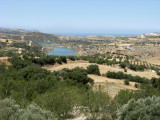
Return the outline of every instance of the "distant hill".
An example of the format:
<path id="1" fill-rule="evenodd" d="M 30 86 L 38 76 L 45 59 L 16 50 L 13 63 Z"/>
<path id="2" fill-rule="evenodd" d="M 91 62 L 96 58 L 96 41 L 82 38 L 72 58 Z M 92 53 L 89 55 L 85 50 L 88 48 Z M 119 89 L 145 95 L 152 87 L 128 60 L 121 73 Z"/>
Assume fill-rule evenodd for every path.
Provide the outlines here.
<path id="1" fill-rule="evenodd" d="M 49 34 L 45 33 L 37 32 L 28 31 L 19 29 L 6 29 L 0 28 L 0 39 L 4 39 L 21 40 L 30 40 L 36 42 L 51 42 L 55 41 L 72 40 L 116 40 L 116 37 L 115 36 L 105 35 L 100 35 L 84 36 L 71 36 L 61 35 Z"/>
<path id="2" fill-rule="evenodd" d="M 50 42 L 54 41 L 59 40 L 57 36 L 52 34 L 47 34 L 38 32 L 24 31 L 26 30 L 16 29 L 4 29 L 0 28 L 0 39 L 5 39 L 20 40 L 28 40 L 36 42 Z"/>
<path id="3" fill-rule="evenodd" d="M 119 36 L 103 35 L 97 35 L 81 36 L 73 36 L 59 35 L 43 33 L 40 32 L 30 31 L 19 29 L 8 29 L 0 28 L 0 39 L 4 39 L 21 40 L 28 40 L 36 42 L 51 42 L 56 41 L 73 40 L 105 40 L 109 41 L 120 40 L 127 40 L 127 39 L 132 37 L 128 36 Z M 157 37 L 160 38 L 160 33 L 147 33 L 142 35 L 136 36 L 133 37 L 137 38 L 153 38 Z"/>
<path id="4" fill-rule="evenodd" d="M 14 29 L 4 28 L 0 28 L 0 33 L 11 34 L 20 34 L 24 32 L 28 32 L 27 31 L 20 29 Z"/>
<path id="5" fill-rule="evenodd" d="M 147 33 L 137 36 L 137 38 L 160 38 L 160 33 Z"/>

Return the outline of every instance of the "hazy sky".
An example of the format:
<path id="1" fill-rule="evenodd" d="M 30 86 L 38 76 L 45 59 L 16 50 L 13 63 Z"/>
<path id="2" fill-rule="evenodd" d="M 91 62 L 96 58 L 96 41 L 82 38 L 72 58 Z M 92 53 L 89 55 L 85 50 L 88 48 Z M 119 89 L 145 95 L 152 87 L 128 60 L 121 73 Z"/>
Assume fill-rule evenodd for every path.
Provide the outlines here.
<path id="1" fill-rule="evenodd" d="M 0 27 L 11 28 L 17 28 L 33 30 L 38 30 L 42 32 L 55 33 L 96 33 L 109 34 L 113 33 L 117 34 L 132 34 L 137 33 L 156 32 L 160 32 L 160 0 L 0 0 Z"/>

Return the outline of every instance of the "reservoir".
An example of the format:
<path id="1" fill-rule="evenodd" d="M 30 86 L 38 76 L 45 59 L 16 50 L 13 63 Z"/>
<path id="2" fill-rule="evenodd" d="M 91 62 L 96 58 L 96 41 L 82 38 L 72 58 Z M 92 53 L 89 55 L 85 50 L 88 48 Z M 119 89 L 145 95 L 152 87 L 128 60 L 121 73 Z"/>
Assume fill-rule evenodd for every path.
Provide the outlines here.
<path id="1" fill-rule="evenodd" d="M 50 55 L 63 56 L 76 56 L 76 52 L 73 50 L 69 48 L 62 47 L 58 47 L 54 46 L 53 49 L 54 50 L 52 50 L 47 54 Z M 49 44 L 55 43 L 56 42 L 36 42 L 40 45 Z"/>
<path id="2" fill-rule="evenodd" d="M 54 50 L 51 50 L 49 54 L 48 52 L 48 55 L 52 55 L 61 56 L 76 56 L 76 52 L 73 50 L 69 48 L 61 47 L 54 47 Z"/>

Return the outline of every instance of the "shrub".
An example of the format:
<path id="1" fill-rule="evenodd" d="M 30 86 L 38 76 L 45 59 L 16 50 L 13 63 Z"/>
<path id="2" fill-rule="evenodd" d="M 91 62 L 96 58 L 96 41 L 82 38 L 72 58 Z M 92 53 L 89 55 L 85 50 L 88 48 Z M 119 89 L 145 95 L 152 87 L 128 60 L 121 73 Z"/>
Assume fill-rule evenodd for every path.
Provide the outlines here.
<path id="1" fill-rule="evenodd" d="M 106 75 L 108 78 L 121 79 L 126 79 L 130 81 L 141 83 L 148 83 L 149 79 L 140 77 L 141 76 L 133 76 L 129 74 L 126 74 L 122 72 L 116 72 L 118 73 L 109 71 L 106 73 Z"/>
<path id="2" fill-rule="evenodd" d="M 89 65 L 87 68 L 87 73 L 89 74 L 93 74 L 100 75 L 100 73 L 98 65 Z"/>
<path id="3" fill-rule="evenodd" d="M 41 96 L 38 96 L 35 100 L 39 105 L 44 107 L 44 108 L 49 110 L 55 113 L 61 118 L 65 118 L 69 117 L 70 113 L 72 113 L 74 110 L 74 108 L 78 102 L 76 101 L 79 101 L 78 93 L 78 89 L 75 89 L 77 88 L 61 85 L 59 86 L 58 84 L 58 88 L 55 90 L 51 92 L 46 93 Z"/>
<path id="4" fill-rule="evenodd" d="M 125 80 L 124 83 L 125 85 L 129 85 L 129 83 L 130 85 L 129 80 Z"/>
<path id="5" fill-rule="evenodd" d="M 135 88 L 139 88 L 139 84 L 135 83 Z"/>
<path id="6" fill-rule="evenodd" d="M 126 65 L 124 62 L 122 63 L 120 63 L 120 67 L 124 69 L 125 69 Z"/>
<path id="7" fill-rule="evenodd" d="M 20 59 L 20 57 L 16 56 L 14 56 L 8 60 L 12 63 L 13 67 L 17 69 L 17 70 L 27 67 L 27 66 L 32 64 L 31 63 L 30 61 L 25 61 Z"/>
<path id="8" fill-rule="evenodd" d="M 10 99 L 3 99 L 5 100 L 0 100 L 0 119 L 3 120 L 7 120 L 14 119 L 12 120 L 16 119 L 14 120 L 18 119 L 18 116 L 15 114 L 18 114 L 19 110 L 20 105 L 19 107 L 19 105 L 15 105 L 15 101 L 14 101 Z"/>
<path id="9" fill-rule="evenodd" d="M 160 76 L 160 72 L 156 72 L 158 73 L 156 74 Z"/>
<path id="10" fill-rule="evenodd" d="M 60 60 L 59 58 L 55 61 L 59 64 L 62 64 L 61 58 Z"/>
<path id="11" fill-rule="evenodd" d="M 130 69 L 136 71 L 136 66 L 131 64 L 130 67 Z"/>
<path id="12" fill-rule="evenodd" d="M 20 112 L 19 116 L 20 120 L 30 120 L 28 119 L 35 120 L 57 120 L 53 114 L 52 112 L 44 110 L 38 106 L 34 103 L 31 104 L 25 109 L 20 110 Z"/>
<path id="13" fill-rule="evenodd" d="M 160 117 L 160 110 L 159 112 L 160 104 L 160 97 L 156 97 L 154 96 L 152 97 L 148 97 L 144 99 L 139 99 L 136 101 L 133 99 L 131 99 L 128 103 L 124 105 L 118 110 L 117 114 L 118 118 L 117 120 L 158 120 Z"/>
<path id="14" fill-rule="evenodd" d="M 105 63 L 104 59 L 97 59 L 96 63 L 98 64 L 102 64 Z"/>
<path id="15" fill-rule="evenodd" d="M 145 68 L 147 68 L 143 65 L 131 65 L 131 63 L 129 67 L 131 70 L 138 71 L 144 71 Z"/>
<path id="16" fill-rule="evenodd" d="M 66 57 L 65 56 L 61 56 L 60 58 L 63 63 L 67 63 Z"/>
<path id="17" fill-rule="evenodd" d="M 127 69 L 124 69 L 124 72 L 127 72 Z"/>
<path id="18" fill-rule="evenodd" d="M 69 56 L 68 58 L 73 61 L 75 61 L 75 57 L 73 56 Z"/>
<path id="19" fill-rule="evenodd" d="M 29 119 L 34 120 L 57 120 L 57 119 L 52 112 L 41 109 L 40 107 L 35 104 L 31 104 L 24 109 L 20 109 L 20 106 L 17 104 L 15 104 L 15 101 L 10 99 L 3 99 L 5 100 L 0 100 L 0 119 L 3 120 L 31 120 Z"/>
<path id="20" fill-rule="evenodd" d="M 116 95 L 114 99 L 115 99 L 115 100 L 118 104 L 123 105 L 127 103 L 130 99 L 134 98 L 135 94 L 134 95 L 134 91 L 126 89 L 127 90 L 123 89 L 125 90 L 120 90 L 117 95 Z"/>
<path id="21" fill-rule="evenodd" d="M 154 88 L 156 88 L 160 89 L 160 78 L 154 78 L 154 76 L 151 80 L 151 84 L 152 84 Z"/>
<path id="22" fill-rule="evenodd" d="M 82 68 L 77 67 L 71 70 L 66 69 L 67 71 L 65 72 L 68 72 L 64 75 L 64 79 L 70 79 L 75 81 L 80 84 L 87 85 L 85 84 L 89 83 L 93 84 L 93 79 L 89 78 L 87 75 L 87 74 L 86 70 Z"/>

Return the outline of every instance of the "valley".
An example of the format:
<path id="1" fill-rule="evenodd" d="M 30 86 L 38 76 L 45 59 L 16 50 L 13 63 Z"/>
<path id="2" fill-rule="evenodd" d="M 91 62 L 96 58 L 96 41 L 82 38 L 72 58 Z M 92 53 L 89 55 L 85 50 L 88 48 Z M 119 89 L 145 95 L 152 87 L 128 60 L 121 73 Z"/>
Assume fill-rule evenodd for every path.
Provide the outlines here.
<path id="1" fill-rule="evenodd" d="M 155 95 L 159 96 L 160 56 L 160 45 L 159 47 L 160 40 L 160 36 L 158 33 L 146 34 L 138 36 L 107 36 L 109 35 L 101 36 L 66 36 L 19 30 L 6 30 L 0 29 L 0 91 L 2 99 L 9 97 L 15 100 L 14 105 L 19 104 L 25 108 L 25 110 L 32 105 L 36 109 L 37 105 L 33 105 L 30 103 L 34 102 L 39 106 L 38 110 L 49 110 L 51 117 L 60 119 L 73 120 L 97 119 L 103 117 L 106 119 L 116 120 L 117 116 L 117 109 L 119 109 L 131 99 L 141 99 Z M 44 113 L 48 116 L 49 113 Z M 7 99 L 3 100 L 7 102 Z"/>

